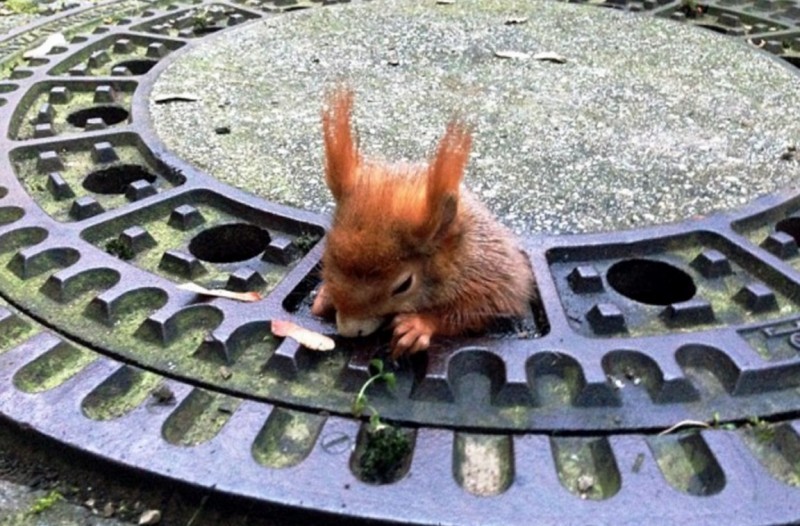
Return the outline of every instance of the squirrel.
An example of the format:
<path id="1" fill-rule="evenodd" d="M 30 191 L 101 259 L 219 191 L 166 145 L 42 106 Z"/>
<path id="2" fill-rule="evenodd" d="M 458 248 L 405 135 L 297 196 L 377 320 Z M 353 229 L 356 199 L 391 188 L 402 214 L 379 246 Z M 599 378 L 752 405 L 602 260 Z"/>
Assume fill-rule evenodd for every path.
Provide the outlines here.
<path id="1" fill-rule="evenodd" d="M 519 248 L 510 230 L 503 226 L 477 198 L 461 186 L 471 146 L 471 132 L 460 120 L 451 121 L 430 162 L 422 165 L 392 164 L 362 157 L 350 123 L 354 98 L 352 90 L 339 88 L 329 93 L 322 114 L 326 182 L 335 200 L 335 208 L 322 259 L 322 284 L 310 309 L 314 316 L 335 316 L 338 334 L 347 337 L 365 336 L 378 330 L 387 318 L 392 317 L 393 335 L 391 345 L 393 358 L 427 349 L 434 335 L 454 336 L 483 331 L 498 317 L 523 317 L 529 310 L 536 286 L 528 256 Z"/>

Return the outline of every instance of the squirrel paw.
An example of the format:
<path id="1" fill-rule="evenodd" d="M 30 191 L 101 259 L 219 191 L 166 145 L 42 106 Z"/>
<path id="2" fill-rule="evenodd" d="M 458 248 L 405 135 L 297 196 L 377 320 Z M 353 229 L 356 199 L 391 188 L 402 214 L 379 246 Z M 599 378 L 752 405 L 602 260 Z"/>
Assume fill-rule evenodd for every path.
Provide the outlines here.
<path id="1" fill-rule="evenodd" d="M 435 318 L 415 313 L 397 314 L 393 321 L 394 328 L 392 342 L 392 358 L 396 359 L 403 355 L 416 353 L 429 347 L 431 338 L 436 330 L 436 322 Z"/>
<path id="2" fill-rule="evenodd" d="M 326 290 L 324 282 L 320 287 L 312 304 L 311 309 L 311 313 L 316 316 L 323 317 L 332 315 L 335 309 L 330 297 Z"/>

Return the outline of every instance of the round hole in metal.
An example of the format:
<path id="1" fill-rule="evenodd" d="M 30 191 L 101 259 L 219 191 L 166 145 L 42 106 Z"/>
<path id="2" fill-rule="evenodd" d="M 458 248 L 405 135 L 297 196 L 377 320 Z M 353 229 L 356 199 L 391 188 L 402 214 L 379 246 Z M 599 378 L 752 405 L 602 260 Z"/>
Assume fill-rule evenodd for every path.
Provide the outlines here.
<path id="1" fill-rule="evenodd" d="M 124 122 L 129 116 L 129 112 L 122 107 L 110 105 L 112 106 L 97 106 L 83 109 L 70 113 L 67 117 L 67 121 L 72 125 L 77 127 L 84 128 L 88 120 L 94 118 L 100 118 L 109 126 Z"/>
<path id="2" fill-rule="evenodd" d="M 256 257 L 266 249 L 270 242 L 270 236 L 268 232 L 256 226 L 245 223 L 233 223 L 210 228 L 199 233 L 190 241 L 189 252 L 200 260 L 215 263 L 229 263 L 243 261 Z"/>
<path id="3" fill-rule="evenodd" d="M 612 265 L 607 272 L 607 280 L 610 286 L 617 292 L 628 298 L 641 303 L 652 305 L 666 305 L 686 301 L 692 298 L 696 292 L 696 287 L 691 277 L 684 271 L 670 264 L 660 261 L 645 259 L 630 259 L 621 261 Z"/>
<path id="4" fill-rule="evenodd" d="M 156 60 L 142 59 L 137 59 L 133 60 L 129 60 L 118 63 L 113 67 L 122 67 L 127 68 L 130 73 L 134 75 L 142 75 L 147 73 L 155 66 L 157 62 Z"/>
<path id="5" fill-rule="evenodd" d="M 123 164 L 95 171 L 87 175 L 83 182 L 83 187 L 87 190 L 94 193 L 106 195 L 117 194 L 123 194 L 131 183 L 140 180 L 145 180 L 151 183 L 155 182 L 158 177 L 140 165 L 127 164 Z"/>

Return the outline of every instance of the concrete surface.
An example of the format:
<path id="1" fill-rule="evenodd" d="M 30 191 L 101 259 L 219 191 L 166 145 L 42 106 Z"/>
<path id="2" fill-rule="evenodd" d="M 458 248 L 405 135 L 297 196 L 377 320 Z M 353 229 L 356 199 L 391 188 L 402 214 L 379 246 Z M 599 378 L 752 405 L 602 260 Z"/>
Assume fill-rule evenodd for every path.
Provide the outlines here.
<path id="1" fill-rule="evenodd" d="M 733 208 L 793 183 L 798 164 L 780 160 L 781 154 L 800 137 L 800 96 L 795 75 L 773 58 L 743 43 L 703 29 L 651 17 L 558 2 L 510 0 L 462 0 L 447 6 L 431 1 L 404 0 L 300 11 L 269 18 L 206 40 L 179 58 L 156 80 L 154 96 L 188 92 L 201 98 L 196 103 L 150 104 L 155 128 L 170 149 L 218 179 L 280 202 L 305 209 L 328 211 L 333 204 L 321 180 L 321 146 L 319 114 L 324 92 L 340 80 L 352 85 L 357 93 L 355 118 L 365 152 L 394 159 L 425 159 L 452 115 L 461 114 L 476 127 L 474 151 L 466 183 L 518 233 L 570 233 L 647 226 Z M 553 52 L 566 58 L 564 65 L 533 59 L 534 53 Z M 498 50 L 530 54 L 528 59 L 499 58 Z M 231 134 L 216 135 L 219 126 L 229 126 Z M 523 18 L 526 23 L 507 25 L 510 20 Z"/>

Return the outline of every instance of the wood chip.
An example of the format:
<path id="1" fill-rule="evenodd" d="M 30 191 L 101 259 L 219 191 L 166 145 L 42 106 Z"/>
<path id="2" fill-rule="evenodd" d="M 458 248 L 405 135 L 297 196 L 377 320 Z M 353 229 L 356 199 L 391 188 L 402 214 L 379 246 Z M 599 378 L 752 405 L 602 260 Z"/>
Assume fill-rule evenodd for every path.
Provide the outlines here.
<path id="1" fill-rule="evenodd" d="M 201 295 L 230 299 L 245 302 L 253 302 L 261 300 L 262 296 L 257 292 L 237 292 L 220 289 L 211 290 L 191 282 L 179 285 L 178 288 Z"/>
<path id="2" fill-rule="evenodd" d="M 153 101 L 157 104 L 164 104 L 178 102 L 195 102 L 201 99 L 197 96 L 187 93 L 176 93 L 172 94 L 166 94 L 158 96 L 153 98 Z"/>
<path id="3" fill-rule="evenodd" d="M 335 342 L 331 338 L 316 332 L 302 327 L 292 322 L 283 320 L 273 320 L 271 325 L 273 335 L 280 337 L 287 337 L 292 339 L 309 349 L 322 352 L 334 350 L 335 346 Z"/>
<path id="4" fill-rule="evenodd" d="M 557 53 L 551 52 L 541 52 L 534 54 L 532 58 L 535 60 L 546 61 L 561 64 L 566 63 L 567 59 L 561 55 Z"/>
<path id="5" fill-rule="evenodd" d="M 495 50 L 495 56 L 499 58 L 505 59 L 516 60 L 524 60 L 529 58 L 531 56 L 527 53 L 510 50 Z"/>
<path id="6" fill-rule="evenodd" d="M 62 33 L 56 33 L 47 37 L 43 43 L 37 47 L 23 54 L 23 58 L 27 59 L 44 58 L 56 47 L 61 47 L 66 48 L 68 44 L 65 37 Z"/>

